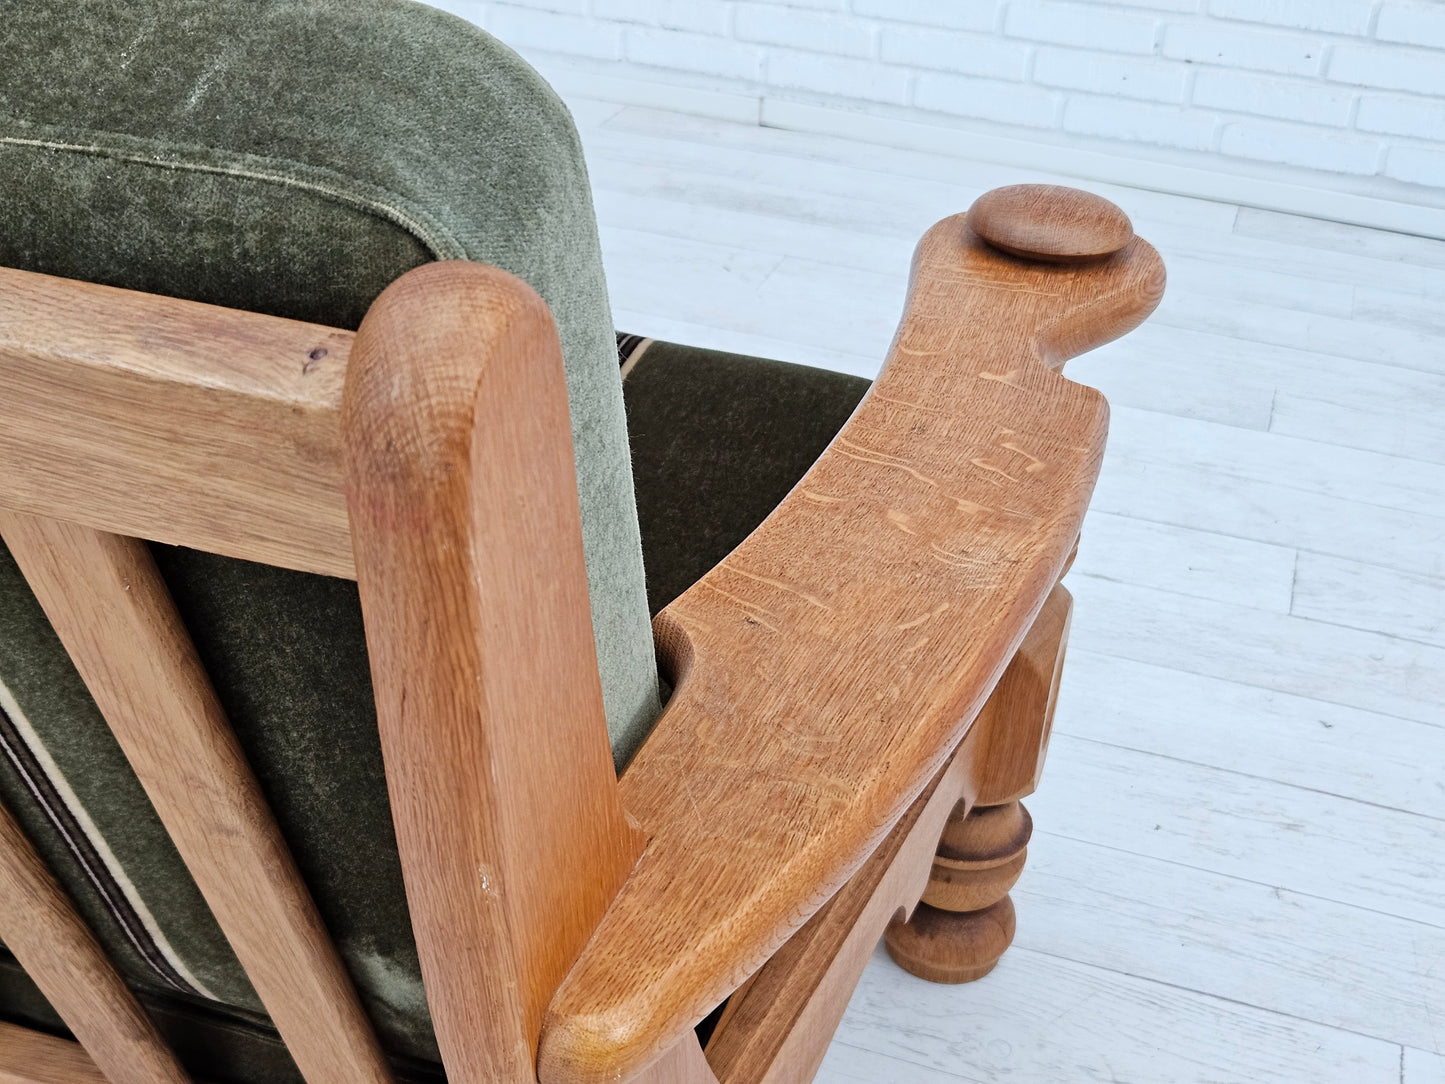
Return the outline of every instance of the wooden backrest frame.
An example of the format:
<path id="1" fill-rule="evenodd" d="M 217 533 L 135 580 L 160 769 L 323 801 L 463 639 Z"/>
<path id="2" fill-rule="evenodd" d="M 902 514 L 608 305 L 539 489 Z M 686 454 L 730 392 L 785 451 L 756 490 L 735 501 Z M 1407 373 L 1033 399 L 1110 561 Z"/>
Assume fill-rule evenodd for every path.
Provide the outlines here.
<path id="1" fill-rule="evenodd" d="M 345 1084 L 390 1078 L 378 1046 L 142 541 L 116 530 L 251 559 L 359 578 L 394 821 L 434 1026 L 452 1080 L 531 1080 L 544 1008 L 644 845 L 622 812 L 607 736 L 592 633 L 565 383 L 556 329 L 541 299 L 515 276 L 475 263 L 437 263 L 418 269 L 383 292 L 358 334 L 11 270 L 0 270 L 0 460 L 0 528 L 309 1081 Z"/>

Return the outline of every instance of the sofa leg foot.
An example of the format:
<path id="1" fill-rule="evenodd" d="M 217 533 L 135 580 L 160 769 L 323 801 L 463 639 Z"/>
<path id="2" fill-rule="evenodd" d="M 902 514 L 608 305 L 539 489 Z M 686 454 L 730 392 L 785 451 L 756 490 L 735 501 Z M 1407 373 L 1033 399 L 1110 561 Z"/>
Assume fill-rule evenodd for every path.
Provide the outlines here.
<path id="1" fill-rule="evenodd" d="M 944 983 L 971 982 L 989 973 L 1012 941 L 1015 933 L 1015 911 L 1008 893 L 1022 872 L 1032 825 L 1028 812 L 1018 801 L 978 808 L 966 812 L 962 802 L 955 809 L 942 835 L 926 891 L 909 921 L 895 920 L 886 931 L 885 942 L 891 957 L 908 972 L 930 981 Z"/>

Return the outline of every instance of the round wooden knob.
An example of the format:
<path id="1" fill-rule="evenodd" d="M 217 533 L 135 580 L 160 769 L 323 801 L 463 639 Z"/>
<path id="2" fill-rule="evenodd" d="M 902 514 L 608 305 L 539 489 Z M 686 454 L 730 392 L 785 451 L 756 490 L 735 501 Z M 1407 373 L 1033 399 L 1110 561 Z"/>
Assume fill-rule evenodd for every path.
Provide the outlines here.
<path id="1" fill-rule="evenodd" d="M 980 197 L 969 211 L 968 222 L 972 230 L 992 246 L 1019 257 L 1052 262 L 1072 262 L 1111 255 L 1126 246 L 1134 235 L 1131 221 L 1121 209 L 1101 196 L 1062 186 L 1028 184 L 997 188 Z"/>

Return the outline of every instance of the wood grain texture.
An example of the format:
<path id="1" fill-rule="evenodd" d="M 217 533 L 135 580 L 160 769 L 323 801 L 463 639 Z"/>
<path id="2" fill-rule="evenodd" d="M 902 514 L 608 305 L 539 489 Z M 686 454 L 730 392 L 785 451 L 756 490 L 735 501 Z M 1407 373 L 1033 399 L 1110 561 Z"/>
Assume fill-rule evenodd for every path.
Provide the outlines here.
<path id="1" fill-rule="evenodd" d="M 1046 755 L 1066 648 L 1072 598 L 1062 586 L 1055 585 L 971 729 L 964 754 L 970 761 L 971 801 L 955 806 L 941 835 L 921 905 L 908 920 L 894 920 L 884 939 L 890 956 L 909 973 L 936 983 L 970 983 L 990 973 L 1013 940 L 1016 928 L 1015 910 L 1008 894 L 1023 870 L 1033 822 L 1018 798 L 1035 791 Z"/>
<path id="2" fill-rule="evenodd" d="M 690 1032 L 684 1034 L 669 1052 L 647 1069 L 628 1079 L 627 1084 L 718 1084 L 718 1079 L 705 1056 L 695 1033 Z"/>
<path id="3" fill-rule="evenodd" d="M 898 921 L 890 925 L 884 940 L 890 957 L 906 971 L 929 982 L 944 984 L 961 984 L 975 981 L 990 973 L 1012 942 L 1016 931 L 1016 913 L 1011 898 L 1006 893 L 986 907 L 966 912 L 955 912 L 920 903 L 907 922 Z"/>
<path id="4" fill-rule="evenodd" d="M 299 569 L 347 577 L 354 575 L 341 473 L 339 406 L 352 332 L 10 269 L 0 269 L 0 505 L 116 532 Z"/>
<path id="5" fill-rule="evenodd" d="M 625 818 L 608 743 L 589 607 L 564 373 L 556 331 L 543 301 L 517 277 L 476 263 L 436 263 L 413 270 L 386 289 L 363 321 L 351 358 L 343 404 L 347 492 L 388 786 L 407 892 L 433 1022 L 450 1081 L 531 1081 L 543 1010 L 640 852 L 643 840 Z"/>
<path id="6" fill-rule="evenodd" d="M 1033 823 L 1020 803 L 1013 801 L 997 806 L 956 806 L 942 833 L 921 904 L 908 919 L 891 922 L 884 939 L 887 950 L 895 962 L 914 975 L 936 983 L 970 983 L 988 974 L 1011 944 L 1016 930 L 1015 909 L 1008 895 L 1022 871 Z M 1025 741 L 1041 741 L 1037 727 L 1020 727 L 1018 736 Z"/>
<path id="7" fill-rule="evenodd" d="M 708 1046 L 708 1059 L 723 1084 L 794 1084 L 812 1080 L 880 935 L 896 914 L 912 911 L 927 881 L 935 843 L 950 809 L 969 788 L 967 756 L 956 755 L 899 820 L 890 834 L 831 901 L 818 911 L 730 1000 Z"/>
<path id="8" fill-rule="evenodd" d="M 145 543 L 74 524 L 7 511 L 0 513 L 0 532 L 66 648 L 308 1083 L 356 1084 L 389 1081 L 392 1075 L 349 979 L 240 748 Z"/>
<path id="9" fill-rule="evenodd" d="M 943 910 L 960 911 L 977 910 L 989 906 L 1005 895 L 1017 880 L 1026 858 L 1026 847 L 1032 833 L 1032 819 L 1020 802 L 1010 802 L 1003 805 L 966 807 L 962 802 L 952 811 L 940 837 L 928 886 L 922 896 L 922 901 Z"/>
<path id="10" fill-rule="evenodd" d="M 12 1024 L 0 1022 L 0 1084 L 107 1084 L 107 1077 L 97 1067 L 80 1044 Z M 165 1080 L 163 1075 L 152 1079 Z"/>
<path id="11" fill-rule="evenodd" d="M 75 1081 L 108 1079 L 113 1084 L 185 1084 L 189 1079 L 164 1044 L 153 1025 L 116 972 L 98 942 L 10 814 L 0 806 L 0 937 L 85 1048 L 58 1040 L 39 1041 L 37 1034 L 0 1024 L 0 1082 L 72 1079 L 56 1075 L 65 1067 L 76 1070 Z M 48 1054 L 56 1060 L 49 1069 L 44 1064 Z"/>
<path id="12" fill-rule="evenodd" d="M 550 1006 L 538 1065 L 546 1084 L 610 1080 L 643 1067 L 761 965 L 860 867 L 954 749 L 1051 590 L 1073 544 L 1099 462 L 1106 420 L 1103 398 L 1053 372 L 1066 359 L 1137 326 L 1163 294 L 1163 267 L 1151 247 L 1137 239 L 1113 257 L 1072 267 L 1028 262 L 990 249 L 955 215 L 930 230 L 917 249 L 907 308 L 885 370 L 842 433 L 778 509 L 733 554 L 657 617 L 658 648 L 678 687 L 660 723 L 621 780 L 624 802 L 650 836 L 649 848 Z"/>
<path id="13" fill-rule="evenodd" d="M 1055 585 L 972 728 L 978 736 L 968 747 L 977 788 L 973 800 L 981 806 L 1000 806 L 1033 793 L 1043 768 L 1057 700 L 1073 606 L 1072 596 L 1063 586 Z"/>
<path id="14" fill-rule="evenodd" d="M 1059 262 L 1072 262 L 1112 255 L 1124 247 L 1134 236 L 1132 224 L 1123 211 L 1105 199 L 1080 190 L 1051 185 L 1023 184 L 994 189 L 979 198 L 970 210 L 970 223 L 977 234 L 990 244 L 1008 253 Z"/>

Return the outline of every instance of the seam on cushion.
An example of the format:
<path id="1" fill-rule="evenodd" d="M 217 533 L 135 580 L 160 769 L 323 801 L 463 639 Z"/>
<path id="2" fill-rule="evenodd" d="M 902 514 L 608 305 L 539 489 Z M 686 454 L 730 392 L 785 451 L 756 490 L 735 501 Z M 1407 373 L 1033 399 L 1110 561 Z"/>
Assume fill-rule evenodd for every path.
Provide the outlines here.
<path id="1" fill-rule="evenodd" d="M 235 177 L 269 183 L 304 191 L 368 212 L 403 228 L 428 249 L 434 259 L 466 259 L 465 249 L 445 228 L 417 209 L 404 207 L 404 200 L 376 186 L 385 198 L 367 196 L 338 182 L 349 180 L 352 185 L 366 184 L 336 175 L 330 183 L 291 176 L 283 172 L 252 168 L 241 165 L 163 159 L 158 151 L 146 153 L 105 146 L 102 142 L 77 143 L 54 139 L 0 135 L 0 144 L 88 155 L 158 168 Z M 219 157 L 241 157 L 323 176 L 332 171 L 291 160 L 246 155 L 205 147 L 199 149 Z M 121 137 L 144 145 L 154 143 L 146 138 L 126 135 Z M 170 145 L 164 153 L 175 154 L 179 148 Z"/>
<path id="2" fill-rule="evenodd" d="M 126 872 L 24 714 L 9 688 L 0 682 L 0 723 L 8 723 L 62 809 L 54 809 L 21 760 L 19 748 L 11 748 L 0 724 L 0 746 L 37 803 L 60 834 L 136 952 L 168 984 L 184 992 L 193 991 L 213 1001 L 221 1000 L 193 974 L 174 950 Z M 101 874 L 63 823 L 62 808 L 82 836 L 125 904 L 112 899 Z M 157 961 L 139 940 L 139 935 L 122 910 L 130 911 L 163 961 Z"/>

